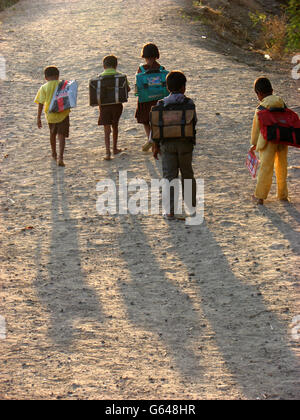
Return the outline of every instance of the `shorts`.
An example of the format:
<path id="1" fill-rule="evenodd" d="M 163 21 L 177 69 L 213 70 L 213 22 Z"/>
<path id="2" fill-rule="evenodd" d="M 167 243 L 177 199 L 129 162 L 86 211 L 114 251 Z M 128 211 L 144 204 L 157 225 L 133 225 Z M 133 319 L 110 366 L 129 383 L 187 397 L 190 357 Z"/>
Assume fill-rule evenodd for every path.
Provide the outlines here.
<path id="1" fill-rule="evenodd" d="M 156 105 L 157 105 L 157 100 L 153 101 L 144 103 L 140 103 L 138 102 L 136 110 L 135 117 L 136 118 L 138 123 L 143 124 L 149 124 L 150 122 L 150 114 L 151 108 Z"/>
<path id="2" fill-rule="evenodd" d="M 120 104 L 102 105 L 100 107 L 100 113 L 98 121 L 98 125 L 113 125 L 118 124 L 118 123 L 123 111 L 123 106 L 120 102 Z"/>
<path id="3" fill-rule="evenodd" d="M 70 120 L 68 115 L 62 122 L 58 123 L 48 123 L 51 135 L 55 135 L 59 134 L 65 136 L 63 137 L 68 138 L 69 136 L 69 134 Z"/>

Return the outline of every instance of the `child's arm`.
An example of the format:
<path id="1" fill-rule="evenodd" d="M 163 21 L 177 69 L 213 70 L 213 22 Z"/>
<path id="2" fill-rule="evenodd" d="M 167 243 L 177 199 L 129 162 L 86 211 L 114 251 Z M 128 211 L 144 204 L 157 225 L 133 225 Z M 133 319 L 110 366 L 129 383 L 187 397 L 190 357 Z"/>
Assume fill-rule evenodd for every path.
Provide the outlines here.
<path id="1" fill-rule="evenodd" d="M 130 85 L 127 77 L 126 76 L 127 88 L 128 94 L 131 90 Z"/>
<path id="2" fill-rule="evenodd" d="M 153 156 L 157 161 L 158 159 L 158 154 L 161 154 L 160 147 L 158 143 L 157 142 L 153 142 L 154 146 L 153 147 Z"/>
<path id="3" fill-rule="evenodd" d="M 39 103 L 38 106 L 37 124 L 37 125 L 39 129 L 42 128 L 41 116 L 42 114 L 43 108 L 43 104 Z"/>
<path id="4" fill-rule="evenodd" d="M 251 144 L 252 146 L 256 146 L 257 144 L 260 132 L 260 124 L 258 118 L 257 113 L 256 111 L 253 121 L 251 136 Z"/>

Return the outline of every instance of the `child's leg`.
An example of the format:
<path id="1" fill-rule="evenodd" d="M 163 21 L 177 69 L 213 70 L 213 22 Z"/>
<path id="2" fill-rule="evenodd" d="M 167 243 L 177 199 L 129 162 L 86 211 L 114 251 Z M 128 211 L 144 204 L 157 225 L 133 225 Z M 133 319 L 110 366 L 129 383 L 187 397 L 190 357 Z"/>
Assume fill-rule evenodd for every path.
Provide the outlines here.
<path id="1" fill-rule="evenodd" d="M 56 144 L 57 128 L 56 124 L 50 123 L 47 125 L 49 126 L 50 134 L 50 144 L 51 148 L 52 156 L 55 160 L 57 159 Z"/>
<path id="2" fill-rule="evenodd" d="M 192 164 L 193 152 L 193 145 L 190 143 L 183 143 L 178 147 L 180 147 L 179 156 L 179 164 L 182 180 L 182 184 L 183 198 L 187 207 L 188 207 L 190 213 L 196 210 L 196 181 L 194 175 Z"/>
<path id="3" fill-rule="evenodd" d="M 58 134 L 59 148 L 58 165 L 59 166 L 65 166 L 63 159 L 64 152 L 65 148 L 65 135 L 61 134 Z"/>
<path id="4" fill-rule="evenodd" d="M 113 153 L 116 154 L 120 153 L 122 150 L 117 148 L 118 136 L 118 123 L 112 125 L 113 139 Z"/>
<path id="5" fill-rule="evenodd" d="M 287 160 L 288 152 L 288 147 L 279 145 L 275 157 L 275 170 L 277 182 L 277 198 L 280 200 L 288 200 L 287 174 L 287 170 L 288 164 Z"/>
<path id="6" fill-rule="evenodd" d="M 143 145 L 142 149 L 145 153 L 146 152 L 152 147 L 152 143 L 149 141 L 151 129 L 150 124 L 144 124 L 145 134 L 146 132 L 147 139 L 146 143 Z"/>
<path id="7" fill-rule="evenodd" d="M 110 160 L 111 153 L 110 150 L 110 142 L 111 126 L 109 125 L 104 125 L 105 144 L 106 150 L 106 155 L 105 159 L 108 160 Z"/>
<path id="8" fill-rule="evenodd" d="M 170 144 L 166 144 L 161 147 L 162 155 L 162 165 L 163 175 L 164 179 L 167 179 L 170 183 L 174 180 L 178 178 L 179 173 L 179 169 L 178 156 L 176 149 Z M 164 209 L 170 216 L 174 216 L 175 210 L 177 210 L 178 204 L 178 192 L 177 188 L 171 187 L 170 190 L 170 196 L 165 198 L 168 198 L 168 202 L 163 199 L 163 205 Z"/>
<path id="9" fill-rule="evenodd" d="M 275 155 L 277 148 L 276 144 L 269 143 L 264 150 L 260 151 L 260 168 L 258 174 L 257 183 L 255 193 L 255 198 L 262 200 L 266 199 L 269 193 L 271 188 L 273 175 Z"/>
<path id="10" fill-rule="evenodd" d="M 151 130 L 150 125 L 151 124 L 147 123 L 142 124 L 144 125 L 144 129 L 147 137 L 147 140 L 149 140 L 150 132 Z"/>
<path id="11" fill-rule="evenodd" d="M 52 154 L 53 159 L 57 159 L 56 142 L 56 133 L 50 131 L 50 143 Z"/>

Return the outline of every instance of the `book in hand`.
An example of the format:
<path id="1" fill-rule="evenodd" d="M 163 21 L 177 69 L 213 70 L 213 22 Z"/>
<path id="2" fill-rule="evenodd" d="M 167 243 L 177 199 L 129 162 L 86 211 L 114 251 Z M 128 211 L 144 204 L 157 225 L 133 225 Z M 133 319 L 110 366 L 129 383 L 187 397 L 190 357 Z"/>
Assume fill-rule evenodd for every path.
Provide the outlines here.
<path id="1" fill-rule="evenodd" d="M 260 163 L 253 149 L 251 148 L 248 153 L 247 156 L 246 161 L 246 165 L 253 179 L 255 179 L 257 174 L 259 163 Z"/>

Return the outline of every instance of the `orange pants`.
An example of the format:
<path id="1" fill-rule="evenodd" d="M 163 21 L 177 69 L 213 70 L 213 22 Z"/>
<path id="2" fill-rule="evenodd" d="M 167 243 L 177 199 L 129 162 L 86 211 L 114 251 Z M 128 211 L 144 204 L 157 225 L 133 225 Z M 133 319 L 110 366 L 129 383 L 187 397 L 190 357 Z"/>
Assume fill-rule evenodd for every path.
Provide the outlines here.
<path id="1" fill-rule="evenodd" d="M 280 200 L 285 200 L 288 198 L 287 177 L 287 166 L 288 146 L 274 144 L 272 143 L 268 143 L 265 149 L 264 149 L 259 152 L 260 156 L 260 167 L 258 175 L 256 188 L 255 193 L 255 197 L 259 199 L 266 199 L 271 189 L 274 167 L 277 181 L 277 198 Z"/>

